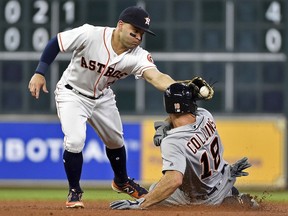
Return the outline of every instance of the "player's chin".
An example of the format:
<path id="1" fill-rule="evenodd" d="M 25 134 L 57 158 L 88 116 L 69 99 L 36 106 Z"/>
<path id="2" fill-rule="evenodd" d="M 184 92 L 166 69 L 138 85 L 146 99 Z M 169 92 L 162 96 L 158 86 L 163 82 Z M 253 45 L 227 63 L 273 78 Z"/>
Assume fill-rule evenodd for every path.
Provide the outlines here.
<path id="1" fill-rule="evenodd" d="M 129 43 L 129 49 L 131 49 L 135 48 L 140 45 L 141 42 L 137 41 L 132 41 L 134 42 Z"/>
<path id="2" fill-rule="evenodd" d="M 134 43 L 130 44 L 127 48 L 132 49 L 136 48 L 139 44 L 140 43 Z"/>

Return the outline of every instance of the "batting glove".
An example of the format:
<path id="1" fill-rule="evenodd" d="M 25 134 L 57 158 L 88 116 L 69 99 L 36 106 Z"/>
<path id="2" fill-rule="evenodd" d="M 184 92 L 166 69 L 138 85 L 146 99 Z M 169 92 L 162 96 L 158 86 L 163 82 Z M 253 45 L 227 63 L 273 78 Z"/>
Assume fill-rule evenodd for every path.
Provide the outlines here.
<path id="1" fill-rule="evenodd" d="M 244 172 L 243 170 L 252 166 L 248 161 L 248 159 L 249 158 L 245 157 L 239 160 L 235 163 L 231 165 L 230 172 L 231 170 L 231 176 L 234 177 L 248 176 L 249 174 L 248 172 Z"/>
<path id="2" fill-rule="evenodd" d="M 120 210 L 131 209 L 138 210 L 136 209 L 140 210 L 145 209 L 140 207 L 140 206 L 145 200 L 145 198 L 139 198 L 134 201 L 128 200 L 118 200 L 110 203 L 110 208 L 116 210 Z"/>
<path id="3" fill-rule="evenodd" d="M 165 121 L 156 121 L 155 123 L 154 121 L 155 134 L 153 138 L 154 144 L 156 146 L 160 146 L 162 141 L 167 135 L 167 131 L 171 129 L 171 126 L 169 122 Z"/>

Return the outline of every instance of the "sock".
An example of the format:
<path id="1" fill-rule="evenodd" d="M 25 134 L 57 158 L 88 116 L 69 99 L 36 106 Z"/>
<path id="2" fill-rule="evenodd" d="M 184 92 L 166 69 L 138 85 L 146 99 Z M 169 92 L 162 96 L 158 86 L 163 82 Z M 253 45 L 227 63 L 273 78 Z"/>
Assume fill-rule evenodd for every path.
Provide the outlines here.
<path id="1" fill-rule="evenodd" d="M 76 189 L 76 191 L 82 191 L 80 185 L 80 181 L 82 170 L 83 161 L 83 157 L 82 152 L 78 153 L 72 153 L 65 150 L 63 154 L 63 158 L 64 166 L 66 174 L 69 184 L 69 188 L 72 189 Z"/>
<path id="2" fill-rule="evenodd" d="M 122 147 L 117 149 L 108 149 L 106 146 L 106 154 L 110 162 L 112 168 L 114 172 L 114 181 L 119 184 L 124 183 L 128 181 L 128 178 L 126 166 L 126 153 L 125 146 Z"/>

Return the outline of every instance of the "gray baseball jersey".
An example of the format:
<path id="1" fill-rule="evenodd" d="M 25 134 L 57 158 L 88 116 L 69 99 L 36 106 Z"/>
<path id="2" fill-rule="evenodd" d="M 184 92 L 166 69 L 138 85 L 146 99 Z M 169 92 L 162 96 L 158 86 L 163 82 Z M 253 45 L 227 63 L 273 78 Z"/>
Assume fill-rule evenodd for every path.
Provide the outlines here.
<path id="1" fill-rule="evenodd" d="M 171 204 L 217 204 L 221 203 L 224 198 L 228 196 L 235 180 L 230 178 L 229 166 L 223 158 L 223 146 L 219 135 L 216 126 L 214 119 L 210 112 L 202 108 L 198 108 L 195 123 L 172 129 L 167 132 L 167 136 L 162 140 L 161 149 L 163 164 L 162 171 L 175 170 L 181 172 L 184 176 L 183 183 L 179 189 L 169 198 L 165 201 Z"/>

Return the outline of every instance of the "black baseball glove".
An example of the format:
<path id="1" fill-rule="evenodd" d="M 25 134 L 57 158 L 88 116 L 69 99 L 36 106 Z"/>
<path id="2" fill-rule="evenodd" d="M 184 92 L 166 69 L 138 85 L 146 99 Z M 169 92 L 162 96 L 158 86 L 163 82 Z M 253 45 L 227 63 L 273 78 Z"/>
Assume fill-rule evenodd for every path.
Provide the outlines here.
<path id="1" fill-rule="evenodd" d="M 197 100 L 208 100 L 213 98 L 214 92 L 213 88 L 203 79 L 202 78 L 197 76 L 190 80 L 177 81 L 180 83 L 183 83 L 191 88 L 192 93 L 196 101 Z"/>

